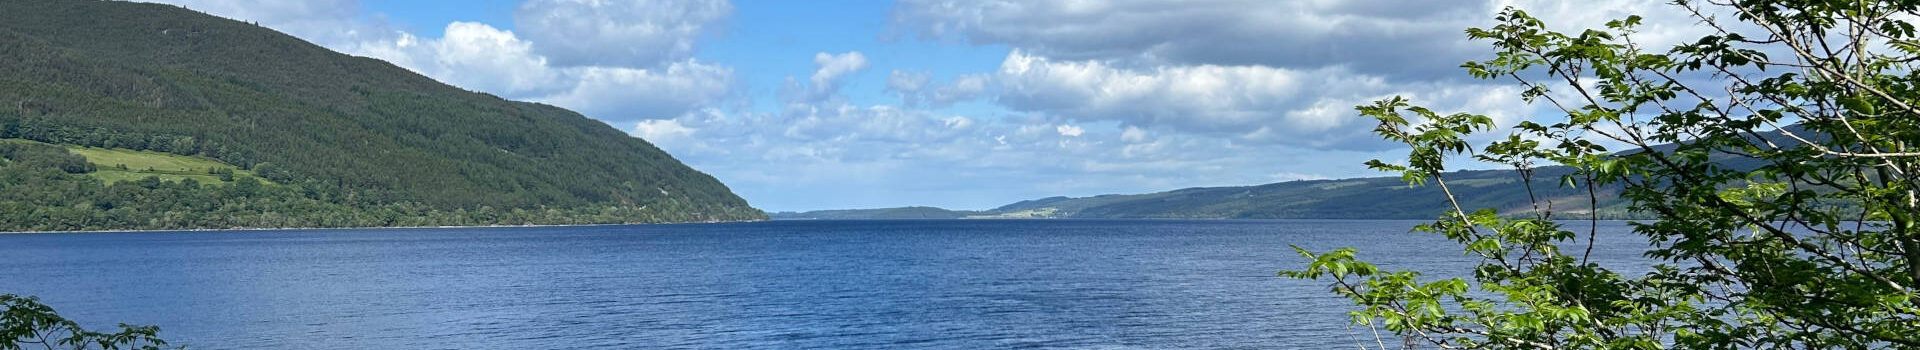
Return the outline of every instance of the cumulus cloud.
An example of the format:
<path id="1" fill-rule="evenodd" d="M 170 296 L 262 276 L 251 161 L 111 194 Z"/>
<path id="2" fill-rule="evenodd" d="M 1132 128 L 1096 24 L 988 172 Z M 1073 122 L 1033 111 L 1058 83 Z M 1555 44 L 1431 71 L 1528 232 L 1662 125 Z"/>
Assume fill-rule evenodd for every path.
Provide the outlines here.
<path id="1" fill-rule="evenodd" d="M 994 78 L 991 74 L 985 73 L 964 74 L 948 82 L 933 82 L 931 73 L 923 71 L 905 71 L 895 70 L 889 74 L 885 91 L 900 96 L 903 105 L 914 107 L 928 107 L 943 108 L 959 102 L 980 99 L 989 95 Z"/>
<path id="2" fill-rule="evenodd" d="M 1254 144 L 1184 132 L 1156 125 L 1123 125 L 1111 120 L 1068 122 L 1037 114 L 978 116 L 891 105 L 856 105 L 836 93 L 821 99 L 786 99 L 774 112 L 709 107 L 668 120 L 651 120 L 632 124 L 631 133 L 647 139 L 697 167 L 727 181 L 732 189 L 755 200 L 755 206 L 773 210 L 898 206 L 901 196 L 912 196 L 917 204 L 967 208 L 990 207 L 1015 200 L 1057 195 L 1087 195 L 1152 191 L 1200 185 L 1238 185 L 1273 181 L 1269 175 L 1315 161 L 1285 144 Z M 992 73 L 939 84 L 912 72 L 894 72 L 891 89 L 903 92 L 932 92 L 967 79 L 996 80 Z M 809 76 L 828 76 L 821 83 L 830 84 L 846 70 L 831 58 L 852 56 L 825 54 Z M 1320 151 L 1337 155 L 1347 151 Z"/>
<path id="3" fill-rule="evenodd" d="M 710 30 L 710 25 L 727 17 L 734 9 L 726 0 L 531 0 L 521 4 L 514 15 L 516 27 L 528 37 L 541 52 L 560 66 L 600 65 L 621 66 L 644 66 L 664 62 L 675 62 L 690 57 L 700 36 Z"/>
<path id="4" fill-rule="evenodd" d="M 678 120 L 670 119 L 654 119 L 650 120 L 644 120 L 635 124 L 632 133 L 637 136 L 655 143 L 682 143 L 692 136 L 696 130 L 680 124 Z"/>
<path id="5" fill-rule="evenodd" d="M 904 94 L 917 92 L 924 88 L 931 81 L 931 73 L 924 71 L 907 71 L 895 70 L 889 73 L 885 91 Z"/>
<path id="6" fill-rule="evenodd" d="M 854 105 L 836 99 L 819 102 L 792 102 L 778 112 L 727 111 L 708 108 L 670 120 L 656 120 L 633 124 L 631 132 L 651 141 L 702 170 L 714 174 L 763 209 L 780 210 L 897 206 L 911 204 L 983 209 L 1017 200 L 1059 195 L 1085 196 L 1112 193 L 1136 193 L 1196 186 L 1245 185 L 1277 181 L 1273 174 L 1304 168 L 1322 168 L 1375 155 L 1348 151 L 1310 151 L 1279 144 L 1249 144 L 1192 134 L 1155 132 L 1152 127 L 1119 125 L 1109 122 L 1063 125 L 1041 118 L 1014 116 L 983 118 L 883 105 Z"/>
<path id="7" fill-rule="evenodd" d="M 1121 60 L 1140 65 L 1189 64 L 1256 65 L 1299 67 L 1353 65 L 1359 70 L 1430 77 L 1449 70 L 1472 53 L 1459 32 L 1484 17 L 1488 3 L 1437 2 L 1408 2 L 1388 0 L 1328 1 L 1208 0 L 1186 1 L 1142 0 L 1009 2 L 990 1 L 906 0 L 899 2 L 892 15 L 897 28 L 928 39 L 962 41 L 982 45 L 1007 45 L 1042 56 L 1068 60 Z"/>
<path id="8" fill-rule="evenodd" d="M 393 39 L 359 43 L 349 49 L 357 53 L 385 60 L 456 86 L 508 96 L 537 96 L 558 90 L 563 83 L 562 74 L 550 68 L 545 57 L 533 53 L 530 43 L 517 37 L 514 33 L 498 29 L 486 24 L 471 22 L 454 22 L 446 25 L 444 37 L 437 39 L 424 39 L 403 32 Z"/>
<path id="9" fill-rule="evenodd" d="M 1139 143 L 1147 141 L 1148 137 L 1148 133 L 1143 129 L 1136 126 L 1127 126 L 1121 134 L 1121 140 L 1128 143 Z"/>
<path id="10" fill-rule="evenodd" d="M 1467 2 L 1198 0 L 973 1 L 900 0 L 891 15 L 897 35 L 1011 49 L 996 68 L 972 72 L 937 71 L 908 65 L 887 72 L 882 92 L 900 97 L 899 104 L 854 104 L 842 92 L 874 63 L 861 51 L 791 57 L 814 62 L 814 70 L 790 74 L 770 109 L 741 97 L 731 67 L 691 59 L 700 42 L 732 14 L 732 5 L 723 0 L 527 0 L 515 11 L 513 26 L 456 22 L 440 38 L 422 37 L 386 26 L 377 15 L 360 14 L 355 0 L 291 0 L 285 1 L 171 0 L 240 20 L 255 21 L 344 52 L 380 58 L 465 88 L 571 108 L 623 127 L 724 181 L 763 209 L 792 210 L 920 204 L 976 209 L 1041 196 L 1145 192 L 1195 186 L 1247 185 L 1280 181 L 1368 175 L 1354 160 L 1387 156 L 1393 146 L 1377 140 L 1352 106 L 1398 94 L 1443 112 L 1484 113 L 1507 125 L 1541 112 L 1517 99 L 1517 89 L 1504 82 L 1470 81 L 1457 70 L 1459 62 L 1488 56 L 1485 43 L 1465 42 L 1461 29 L 1492 24 L 1490 14 L 1508 6 L 1520 7 L 1563 30 L 1591 27 L 1633 12 L 1649 18 L 1635 40 L 1655 46 L 1698 36 L 1699 27 L 1656 0 L 1589 2 L 1494 0 Z M 946 109 L 971 100 L 987 103 Z"/>
<path id="11" fill-rule="evenodd" d="M 839 54 L 817 53 L 813 60 L 818 68 L 809 78 L 810 85 L 814 94 L 819 95 L 824 95 L 837 92 L 841 78 L 847 75 L 867 68 L 869 63 L 863 54 L 855 51 Z"/>
<path id="12" fill-rule="evenodd" d="M 1367 135 L 1369 124 L 1354 115 L 1353 106 L 1391 95 L 1404 95 L 1443 110 L 1467 111 L 1466 107 L 1484 108 L 1473 112 L 1499 114 L 1509 124 L 1532 110 L 1504 85 L 1420 83 L 1390 83 L 1387 79 L 1338 68 L 1303 70 L 1257 66 L 1200 65 L 1129 69 L 1100 61 L 1060 61 L 1016 51 L 1006 58 L 996 76 L 1002 89 L 996 100 L 1012 109 L 1042 113 L 1064 119 L 1087 121 L 1108 120 L 1131 125 L 1166 126 L 1176 131 L 1235 138 L 1243 141 L 1280 143 L 1317 148 L 1358 147 L 1373 149 L 1386 146 Z"/>
<path id="13" fill-rule="evenodd" d="M 992 76 L 988 74 L 965 74 L 950 82 L 938 86 L 927 94 L 924 99 L 934 107 L 944 107 L 959 102 L 978 99 L 987 95 L 990 91 L 990 85 L 994 81 Z"/>
<path id="14" fill-rule="evenodd" d="M 1055 128 L 1056 132 L 1062 136 L 1073 137 L 1077 137 L 1084 134 L 1084 129 L 1078 126 L 1070 125 L 1060 125 Z"/>
<path id="15" fill-rule="evenodd" d="M 1491 26 L 1491 14 L 1511 6 L 1524 9 L 1550 23 L 1562 23 L 1568 28 L 1590 28 L 1629 14 L 1645 14 L 1653 24 L 1642 30 L 1645 37 L 1664 37 L 1701 31 L 1661 0 L 1578 2 L 1533 0 L 1445 1 L 1353 0 L 1342 1 L 1197 0 L 1110 0 L 1021 2 L 993 1 L 899 0 L 891 15 L 895 30 L 925 39 L 1009 46 L 1035 55 L 1064 60 L 1103 60 L 1136 67 L 1171 65 L 1249 65 L 1304 68 L 1339 66 L 1394 80 L 1463 79 L 1457 64 L 1486 55 L 1485 44 L 1468 42 L 1462 33 L 1465 28 Z"/>
<path id="16" fill-rule="evenodd" d="M 616 67 L 590 67 L 566 70 L 578 82 L 561 93 L 530 99 L 535 101 L 571 107 L 584 114 L 615 120 L 636 119 L 671 118 L 721 99 L 731 91 L 732 70 L 726 67 L 688 60 L 650 69 L 639 69 Z"/>
<path id="17" fill-rule="evenodd" d="M 544 102 L 572 109 L 602 120 L 619 121 L 677 116 L 724 97 L 729 92 L 732 82 L 732 69 L 689 59 L 639 68 L 612 66 L 559 67 L 537 52 L 534 43 L 511 32 L 480 23 L 455 22 L 448 25 L 442 38 L 425 39 L 404 33 L 394 39 L 359 43 L 348 51 L 385 60 L 455 86 L 493 93 L 510 99 Z"/>
<path id="18" fill-rule="evenodd" d="M 1276 143 L 1312 149 L 1375 150 L 1393 146 L 1379 141 L 1368 132 L 1371 123 L 1354 115 L 1353 107 L 1397 94 L 1442 111 L 1488 114 L 1507 125 L 1543 111 L 1519 100 L 1510 82 L 1471 80 L 1456 67 L 1462 62 L 1492 56 L 1486 43 L 1467 42 L 1462 29 L 1494 25 L 1491 15 L 1508 7 L 1521 8 L 1564 31 L 1595 27 L 1632 13 L 1649 18 L 1634 40 L 1650 45 L 1667 45 L 1700 35 L 1704 30 L 1660 0 L 1631 0 L 1584 3 L 1525 0 L 1405 3 L 1396 1 L 1110 0 L 1043 2 L 904 0 L 892 12 L 895 30 L 925 39 L 1012 47 L 996 72 L 973 75 L 947 83 L 921 82 L 915 90 L 896 89 L 906 104 L 940 107 L 958 100 L 986 99 L 1012 110 L 1064 121 L 1109 121 L 1253 143 Z"/>

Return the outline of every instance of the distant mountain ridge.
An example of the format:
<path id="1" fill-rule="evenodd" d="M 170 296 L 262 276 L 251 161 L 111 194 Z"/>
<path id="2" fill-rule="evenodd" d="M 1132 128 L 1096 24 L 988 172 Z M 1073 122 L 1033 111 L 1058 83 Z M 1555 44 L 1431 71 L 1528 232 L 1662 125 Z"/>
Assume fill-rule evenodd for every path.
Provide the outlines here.
<path id="1" fill-rule="evenodd" d="M 152 151 L 213 159 L 245 169 L 293 193 L 285 198 L 237 204 L 236 215 L 306 215 L 280 207 L 289 201 L 334 207 L 343 218 L 297 218 L 286 225 L 400 225 L 398 220 L 365 217 L 374 211 L 393 211 L 398 218 L 459 210 L 469 224 L 657 222 L 755 220 L 766 217 L 713 177 L 688 167 L 652 145 L 597 120 L 551 105 L 511 101 L 454 87 L 379 60 L 341 54 L 270 29 L 163 4 L 77 0 L 0 0 L 0 138 L 24 139 L 51 144 Z M 80 228 L 131 228 L 274 225 L 274 220 L 237 220 L 242 223 L 157 224 L 146 220 L 108 220 L 95 213 L 124 207 L 138 217 L 206 212 L 141 198 L 137 201 L 105 198 L 110 189 L 62 181 L 60 186 L 32 188 L 65 191 L 56 196 L 0 197 L 0 205 L 17 205 L 23 227 L 11 226 L 0 216 L 0 229 L 31 229 L 51 217 L 73 216 Z"/>
<path id="2" fill-rule="evenodd" d="M 1025 218 L 1240 219 L 1433 219 L 1451 209 L 1438 186 L 1410 186 L 1399 177 L 1369 177 L 1365 178 L 1293 181 L 1250 186 L 1202 187 L 1143 194 L 1113 194 L 1079 198 L 1053 197 L 1022 201 L 983 211 L 957 211 L 918 206 L 909 211 L 915 217 L 901 217 L 902 208 L 772 213 L 773 219 Z M 1530 197 L 1515 170 L 1471 170 L 1446 173 L 1445 177 L 1465 209 L 1494 208 L 1503 214 L 1522 213 L 1532 210 Z M 1584 189 L 1561 186 L 1559 179 L 1575 170 L 1564 166 L 1537 167 L 1532 178 L 1535 197 L 1550 201 L 1552 212 L 1585 216 L 1595 210 Z M 1619 186 L 1597 187 L 1599 216 L 1605 218 L 1634 218 L 1619 195 Z M 1713 162 L 1736 169 L 1753 169 L 1762 165 L 1758 161 L 1729 155 L 1716 155 Z M 1759 135 L 1777 144 L 1792 146 L 1800 144 L 1776 131 Z M 1656 151 L 1669 152 L 1676 146 L 1670 144 L 1653 147 Z M 1797 126 L 1789 126 L 1788 130 L 1803 130 Z"/>
<path id="3" fill-rule="evenodd" d="M 939 208 L 917 207 L 918 218 L 992 218 L 1007 219 L 1030 218 L 1172 219 L 1430 219 L 1445 213 L 1445 198 L 1437 186 L 1411 187 L 1396 176 L 1331 180 L 1304 180 L 1249 186 L 1191 188 L 1144 194 L 1118 194 L 1076 198 L 1052 197 L 1018 202 L 983 211 L 932 211 Z M 1463 205 L 1473 208 L 1494 208 L 1507 213 L 1529 211 L 1528 198 L 1514 171 L 1483 170 L 1447 173 L 1448 182 L 1460 196 Z M 1536 195 L 1553 200 L 1555 212 L 1585 214 L 1590 208 L 1582 190 L 1558 186 L 1558 177 L 1571 171 L 1564 167 L 1543 167 L 1535 174 Z M 901 208 L 772 213 L 771 217 L 778 220 L 815 219 L 906 219 L 895 215 Z M 1627 212 L 1616 196 L 1617 189 L 1609 189 L 1602 194 L 1601 215 L 1607 217 L 1625 217 Z"/>

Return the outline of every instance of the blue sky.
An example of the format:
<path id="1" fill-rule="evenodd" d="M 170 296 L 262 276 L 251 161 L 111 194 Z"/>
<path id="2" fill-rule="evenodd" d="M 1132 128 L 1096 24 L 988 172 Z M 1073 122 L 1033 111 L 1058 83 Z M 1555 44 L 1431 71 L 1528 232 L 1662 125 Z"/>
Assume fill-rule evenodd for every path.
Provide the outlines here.
<path id="1" fill-rule="evenodd" d="M 1371 124 L 1353 114 L 1353 106 L 1389 96 L 1402 95 L 1441 111 L 1486 114 L 1507 125 L 1543 113 L 1542 107 L 1518 100 L 1513 84 L 1467 79 L 1457 64 L 1489 55 L 1483 45 L 1465 41 L 1462 29 L 1488 25 L 1499 6 L 1518 6 L 1553 23 L 1588 27 L 1628 13 L 1657 13 L 1658 1 L 1569 2 L 1517 0 L 1405 2 L 1401 1 L 1139 0 L 1020 1 L 901 0 L 891 1 L 564 0 L 163 0 L 208 13 L 262 24 L 345 53 L 382 59 L 453 85 L 506 98 L 564 106 L 651 142 L 696 168 L 716 176 L 758 208 L 777 211 L 928 205 L 959 209 L 981 209 L 1038 197 L 1152 192 L 1199 186 L 1253 185 L 1291 180 L 1375 176 L 1359 163 L 1398 154 L 1370 134 Z M 1652 43 L 1691 30 L 1686 19 L 1653 16 L 1643 32 Z"/>

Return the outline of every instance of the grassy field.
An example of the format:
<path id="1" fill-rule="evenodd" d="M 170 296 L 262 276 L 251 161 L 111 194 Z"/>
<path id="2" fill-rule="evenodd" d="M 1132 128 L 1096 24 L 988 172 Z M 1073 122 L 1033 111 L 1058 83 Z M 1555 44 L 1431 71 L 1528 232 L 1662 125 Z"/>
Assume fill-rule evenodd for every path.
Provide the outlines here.
<path id="1" fill-rule="evenodd" d="M 247 170 L 209 158 L 176 155 L 169 153 L 63 145 L 71 152 L 86 157 L 89 163 L 94 164 L 98 170 L 88 174 L 110 184 L 121 181 L 137 180 L 148 177 L 157 177 L 164 181 L 178 181 L 190 178 L 204 184 L 226 184 L 231 182 L 221 181 L 220 176 L 208 173 L 210 169 L 232 169 L 234 174 L 233 178 L 253 177 L 265 183 L 271 183 Z M 37 143 L 34 141 L 15 139 L 5 139 L 0 142 Z"/>

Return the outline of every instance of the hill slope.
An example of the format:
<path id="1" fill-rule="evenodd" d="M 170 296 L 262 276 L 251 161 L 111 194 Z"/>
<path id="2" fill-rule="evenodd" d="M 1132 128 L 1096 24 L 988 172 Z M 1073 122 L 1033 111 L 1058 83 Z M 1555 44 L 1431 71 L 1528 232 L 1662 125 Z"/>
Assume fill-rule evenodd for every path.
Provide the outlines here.
<path id="1" fill-rule="evenodd" d="M 1440 216 L 1449 207 L 1438 186 L 1410 187 L 1397 176 L 1350 179 L 1295 181 L 1253 186 L 1194 188 L 1138 195 L 1108 195 L 1080 198 L 1055 198 L 1016 203 L 988 211 L 1002 215 L 1069 218 L 1217 218 L 1240 219 L 1428 219 Z M 1448 174 L 1448 182 L 1460 196 L 1462 206 L 1469 208 L 1494 208 L 1506 214 L 1530 210 L 1529 195 L 1513 171 L 1462 171 Z M 1558 186 L 1558 178 L 1568 170 L 1560 167 L 1541 168 L 1534 178 L 1535 196 L 1553 201 L 1553 211 L 1564 213 L 1588 213 L 1592 207 L 1581 189 Z M 1624 217 L 1627 213 L 1615 196 L 1619 189 L 1601 189 L 1600 213 L 1604 217 Z"/>
<path id="2" fill-rule="evenodd" d="M 0 0 L 0 81 L 0 138 L 21 138 L 48 143 L 153 151 L 209 158 L 242 167 L 313 200 L 361 209 L 400 204 L 435 210 L 536 210 L 610 208 L 632 212 L 617 222 L 747 220 L 766 217 L 715 179 L 686 166 L 651 145 L 600 122 L 557 107 L 506 100 L 449 86 L 379 60 L 340 54 L 272 30 L 168 5 L 108 1 Z"/>

